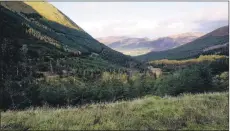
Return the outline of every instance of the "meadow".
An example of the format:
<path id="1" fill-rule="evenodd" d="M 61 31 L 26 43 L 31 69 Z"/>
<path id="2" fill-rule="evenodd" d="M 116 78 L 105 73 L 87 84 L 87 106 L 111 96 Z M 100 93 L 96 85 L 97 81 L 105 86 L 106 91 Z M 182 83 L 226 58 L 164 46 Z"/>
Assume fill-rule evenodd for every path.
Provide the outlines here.
<path id="1" fill-rule="evenodd" d="M 152 96 L 147 96 L 130 101 L 122 101 L 111 103 L 106 103 L 90 104 L 79 107 L 51 108 L 53 107 L 44 106 L 37 108 L 30 108 L 22 111 L 18 110 L 14 111 L 9 110 L 5 112 L 2 112 L 1 124 L 3 129 L 50 130 L 93 130 L 144 130 L 215 130 L 227 130 L 228 126 L 229 114 L 228 110 L 229 106 L 228 99 L 228 92 L 223 92 L 221 93 L 186 94 L 175 97 L 165 96 L 166 97 Z"/>

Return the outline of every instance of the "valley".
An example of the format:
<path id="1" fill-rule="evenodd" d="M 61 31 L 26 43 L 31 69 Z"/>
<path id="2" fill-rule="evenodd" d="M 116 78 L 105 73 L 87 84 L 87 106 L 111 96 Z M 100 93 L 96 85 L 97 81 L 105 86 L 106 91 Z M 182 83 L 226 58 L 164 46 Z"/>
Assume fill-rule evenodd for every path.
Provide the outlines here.
<path id="1" fill-rule="evenodd" d="M 120 37 L 115 37 L 109 36 L 111 37 L 98 38 L 97 40 L 103 43 L 104 43 L 111 48 L 121 52 L 127 55 L 135 56 L 144 54 L 148 53 L 152 51 L 159 51 L 168 50 L 188 43 L 205 34 L 197 32 L 192 32 L 194 33 L 186 33 L 175 35 L 164 37 L 159 38 L 155 39 L 144 38 L 140 38 Z"/>
<path id="2" fill-rule="evenodd" d="M 1 31 L 0 40 L 0 51 L 1 97 L 0 101 L 1 119 L 1 130 L 98 130 L 195 130 L 228 130 L 229 67 L 229 26 L 223 26 L 208 33 L 192 32 L 151 39 L 146 37 L 140 38 L 135 38 L 124 36 L 115 36 L 94 38 L 57 8 L 48 2 L 12 2 L 0 1 L 0 12 L 1 17 L 0 26 Z"/>

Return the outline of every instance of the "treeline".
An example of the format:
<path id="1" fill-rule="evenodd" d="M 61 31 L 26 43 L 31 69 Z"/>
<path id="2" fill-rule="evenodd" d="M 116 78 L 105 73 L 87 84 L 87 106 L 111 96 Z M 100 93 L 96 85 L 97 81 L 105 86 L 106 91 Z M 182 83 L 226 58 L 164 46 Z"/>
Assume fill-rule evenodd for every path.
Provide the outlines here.
<path id="1" fill-rule="evenodd" d="M 225 58 L 227 58 L 227 56 L 215 55 L 202 55 L 197 58 L 190 59 L 184 60 L 169 60 L 167 59 L 157 60 L 149 62 L 151 64 L 159 64 L 157 65 L 162 64 L 171 64 L 178 65 L 187 64 L 191 64 L 200 63 L 206 61 L 214 61 L 218 59 Z"/>
<path id="2" fill-rule="evenodd" d="M 40 74 L 51 73 L 46 75 L 48 77 L 52 77 L 52 75 L 57 75 L 61 77 L 72 76 L 78 77 L 86 81 L 94 80 L 98 78 L 102 75 L 103 72 L 115 72 L 126 73 L 127 71 L 127 69 L 123 67 L 109 63 L 109 62 L 96 57 L 66 57 L 62 58 L 56 58 L 58 59 L 52 58 L 46 58 L 38 62 L 34 62 L 34 66 L 40 71 Z"/>
<path id="3" fill-rule="evenodd" d="M 229 44 L 227 43 L 228 44 L 218 45 L 216 46 L 220 46 L 219 47 L 211 49 L 208 49 L 203 52 L 202 55 L 214 55 L 212 54 L 220 55 L 224 55 L 229 56 Z"/>
<path id="4" fill-rule="evenodd" d="M 173 73 L 156 79 L 147 73 L 143 75 L 144 74 L 137 73 L 131 76 L 130 76 L 125 73 L 116 73 L 104 72 L 97 80 L 91 81 L 84 81 L 80 78 L 75 76 L 47 78 L 39 79 L 35 80 L 32 82 L 24 79 L 20 82 L 14 81 L 6 82 L 7 86 L 4 91 L 2 108 L 9 109 L 17 109 L 24 108 L 32 106 L 41 106 L 45 105 L 54 106 L 82 105 L 83 104 L 99 102 L 108 102 L 120 100 L 127 100 L 140 97 L 147 95 L 156 95 L 160 96 L 171 95 L 175 96 L 184 93 L 200 93 L 204 92 L 227 91 L 228 89 L 228 72 L 224 72 L 217 75 L 212 74 L 212 71 L 210 67 L 206 65 L 197 65 L 189 67 L 173 72 Z"/>
<path id="5" fill-rule="evenodd" d="M 222 71 L 228 70 L 229 60 L 230 59 L 226 56 L 222 55 L 202 55 L 197 58 L 190 59 L 184 60 L 167 60 L 169 59 L 155 60 L 148 63 L 148 64 L 154 67 L 161 68 L 165 71 L 168 72 L 174 71 L 179 69 L 184 68 L 188 66 L 204 64 L 210 65 L 214 72 L 218 73 Z"/>
<path id="6" fill-rule="evenodd" d="M 182 93 L 197 93 L 208 92 L 223 91 L 227 91 L 228 89 L 228 72 L 221 73 L 220 75 L 216 75 L 212 74 L 212 71 L 210 67 L 204 64 L 205 65 L 197 65 L 181 69 L 171 74 L 161 78 L 156 81 L 156 85 L 155 86 L 157 87 L 156 94 L 161 95 L 178 95 Z M 217 85 L 218 82 L 222 83 L 222 85 Z"/>

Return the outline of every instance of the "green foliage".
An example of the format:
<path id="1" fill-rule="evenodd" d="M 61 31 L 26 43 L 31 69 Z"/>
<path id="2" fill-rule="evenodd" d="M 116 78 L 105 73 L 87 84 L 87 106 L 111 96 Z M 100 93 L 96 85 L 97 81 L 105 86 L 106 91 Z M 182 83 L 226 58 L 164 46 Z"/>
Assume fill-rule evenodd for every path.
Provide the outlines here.
<path id="1" fill-rule="evenodd" d="M 14 12 L 0 5 L 2 19 L 1 23 L 1 31 L 4 32 L 0 37 L 1 51 L 1 78 L 3 90 L 2 89 L 1 95 L 4 99 L 1 99 L 1 108 L 7 109 L 10 108 L 24 108 L 30 106 L 34 106 L 41 105 L 43 101 L 47 101 L 53 105 L 63 104 L 64 105 L 68 103 L 69 99 L 73 100 L 76 98 L 69 98 L 64 95 L 58 95 L 56 94 L 61 93 L 69 86 L 67 82 L 67 87 L 61 87 L 56 91 L 53 89 L 60 86 L 51 86 L 47 83 L 43 84 L 39 80 L 43 78 L 51 79 L 58 77 L 74 76 L 76 78 L 80 78 L 82 82 L 89 83 L 88 82 L 97 80 L 104 71 L 114 72 L 125 72 L 125 68 L 124 66 L 129 64 L 124 62 L 127 60 L 133 61 L 130 57 L 128 58 L 122 54 L 105 47 L 108 52 L 102 55 L 99 53 L 99 56 L 94 58 L 90 57 L 83 53 L 83 56 L 77 57 L 68 56 L 69 53 L 65 51 L 62 45 L 69 45 L 65 43 L 71 43 L 75 46 L 68 46 L 69 48 L 78 49 L 77 45 L 85 44 L 92 49 L 89 50 L 93 52 L 98 52 L 103 45 L 99 43 L 88 35 L 84 33 L 85 37 L 75 37 L 70 34 L 79 32 L 70 28 L 71 32 L 60 32 L 60 30 L 65 31 L 69 29 L 64 26 L 56 24 L 47 25 L 49 21 L 40 22 L 44 19 L 37 17 L 32 14 L 26 16 L 22 14 Z M 60 103 L 51 99 L 48 95 L 55 95 L 60 101 Z M 98 49 L 93 50 L 94 46 L 90 45 L 97 42 L 99 46 L 95 45 Z M 60 28 L 59 32 L 56 32 L 52 29 L 57 27 L 58 25 Z M 77 90 L 78 86 L 74 84 L 71 85 Z M 24 83 L 22 86 L 16 83 Z M 30 94 L 36 94 L 33 98 Z M 91 90 L 88 88 L 81 91 Z M 29 19 L 32 17 L 36 17 L 36 19 Z M 111 56 L 111 58 L 105 58 L 106 56 Z M 38 87 L 33 89 L 32 85 Z M 48 86 L 43 90 L 40 88 Z M 92 100 L 86 96 L 88 101 Z M 82 44 L 72 42 L 77 41 Z M 89 84 L 90 88 L 94 84 Z M 77 99 L 74 103 L 79 103 Z M 69 95 L 69 91 L 65 94 Z M 25 100 L 27 104 L 23 104 Z M 74 94 L 75 97 L 79 94 Z M 115 62 L 112 60 L 116 58 Z M 119 60 L 121 57 L 122 61 Z M 86 49 L 90 48 L 84 47 Z M 26 47 L 26 50 L 23 48 Z M 84 43 L 80 42 L 84 41 Z"/>
<path id="2" fill-rule="evenodd" d="M 103 62 L 90 64 L 94 62 L 92 58 L 87 59 L 77 58 L 63 58 L 56 61 L 51 59 L 46 62 L 40 63 L 40 66 L 34 65 L 42 70 L 46 72 L 45 77 L 39 78 L 34 84 L 25 86 L 27 96 L 22 98 L 22 100 L 27 99 L 31 102 L 23 105 L 19 108 L 24 108 L 30 106 L 38 106 L 46 104 L 53 106 L 57 106 L 78 105 L 95 102 L 101 102 L 116 101 L 122 99 L 127 100 L 151 94 L 163 96 L 166 95 L 178 95 L 182 93 L 194 93 L 218 91 L 226 91 L 226 72 L 218 77 L 213 77 L 212 71 L 209 65 L 203 65 L 191 66 L 181 69 L 170 74 L 164 75 L 156 80 L 154 79 L 156 78 L 147 73 L 142 74 L 138 72 L 128 75 L 124 69 L 114 67 L 114 70 L 111 70 L 113 66 L 109 67 L 108 63 L 103 66 Z M 50 73 L 50 63 L 52 66 L 53 73 L 60 71 L 60 75 Z M 67 70 L 66 74 L 62 74 L 61 70 Z M 7 106 L 13 106 L 10 101 Z M 33 98 L 30 94 L 36 94 Z M 220 78 L 225 80 L 224 83 Z M 107 69 L 103 68 L 107 66 Z M 44 67 L 49 67 L 45 69 Z"/>
<path id="3" fill-rule="evenodd" d="M 195 67 L 188 68 L 174 72 L 173 74 L 158 79 L 155 86 L 157 87 L 157 93 L 161 95 L 178 95 L 181 93 L 189 92 L 193 93 L 204 92 L 212 91 L 212 77 L 210 68 L 209 68 L 206 66 L 193 66 Z"/>
<path id="4" fill-rule="evenodd" d="M 229 56 L 229 44 L 226 45 L 221 47 L 219 47 L 214 49 L 208 50 L 202 53 L 202 55 L 212 55 L 213 54 L 218 55 L 222 55 Z"/>
<path id="5" fill-rule="evenodd" d="M 171 65 L 169 64 L 176 65 L 186 65 L 200 63 L 208 61 L 212 62 L 213 61 L 224 58 L 228 58 L 227 56 L 217 55 L 202 55 L 197 58 L 182 60 L 169 60 L 167 59 L 157 60 L 149 62 L 151 64 L 155 65 L 166 64 Z"/>
<path id="6" fill-rule="evenodd" d="M 171 72 L 180 69 L 185 68 L 189 66 L 198 65 L 209 65 L 209 68 L 211 68 L 213 74 L 217 74 L 221 72 L 228 71 L 229 63 L 229 59 L 227 56 L 219 55 L 202 55 L 197 58 L 182 60 L 171 60 L 165 59 L 148 62 L 148 64 L 154 67 L 160 68 L 164 70 L 163 71 L 167 72 Z"/>
<path id="7" fill-rule="evenodd" d="M 213 76 L 213 82 L 215 86 L 213 87 L 215 87 L 217 91 L 225 91 L 229 89 L 229 72 L 224 72 L 220 74 L 215 76 L 214 78 Z"/>
<path id="8" fill-rule="evenodd" d="M 80 78 L 74 77 L 54 78 L 40 81 L 36 86 L 39 95 L 37 99 L 40 101 L 39 103 L 47 104 L 53 106 L 61 106 L 81 104 L 92 103 L 90 102 L 114 101 L 122 99 L 130 99 L 146 95 L 147 94 L 151 94 L 153 90 L 152 91 L 153 83 L 153 78 L 147 78 L 141 79 L 139 75 L 135 80 L 130 80 L 126 74 L 104 72 L 100 78 L 96 81 L 86 82 L 82 82 Z"/>

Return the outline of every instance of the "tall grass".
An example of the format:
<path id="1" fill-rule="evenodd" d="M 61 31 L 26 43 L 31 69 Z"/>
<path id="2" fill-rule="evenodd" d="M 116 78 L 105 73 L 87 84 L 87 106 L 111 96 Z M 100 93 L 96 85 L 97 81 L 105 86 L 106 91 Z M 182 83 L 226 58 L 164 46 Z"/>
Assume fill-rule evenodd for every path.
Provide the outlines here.
<path id="1" fill-rule="evenodd" d="M 197 94 L 195 95 L 187 94 L 176 97 L 164 97 L 164 98 L 153 96 L 149 96 L 131 101 L 122 101 L 114 103 L 104 104 L 93 104 L 80 107 L 54 108 L 45 107 L 41 108 L 32 108 L 22 111 L 7 111 L 2 113 L 1 125 L 3 129 L 19 129 L 42 130 L 55 129 L 61 130 L 66 129 L 71 130 L 88 129 L 86 130 L 95 129 L 102 129 L 107 130 L 112 129 L 149 130 L 165 130 L 169 129 L 176 130 L 182 129 L 183 130 L 228 130 L 228 93 L 209 93 L 207 94 Z"/>

